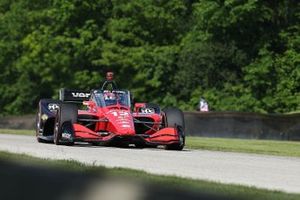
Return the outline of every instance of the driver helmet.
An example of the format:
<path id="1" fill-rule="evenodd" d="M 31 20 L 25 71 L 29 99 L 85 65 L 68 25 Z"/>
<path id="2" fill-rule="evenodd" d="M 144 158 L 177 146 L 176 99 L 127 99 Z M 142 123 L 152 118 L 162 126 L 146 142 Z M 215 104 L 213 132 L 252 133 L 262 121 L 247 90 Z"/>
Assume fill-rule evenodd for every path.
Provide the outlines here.
<path id="1" fill-rule="evenodd" d="M 114 78 L 114 74 L 110 69 L 108 72 L 107 70 L 106 77 L 107 82 L 108 81 L 112 81 Z"/>

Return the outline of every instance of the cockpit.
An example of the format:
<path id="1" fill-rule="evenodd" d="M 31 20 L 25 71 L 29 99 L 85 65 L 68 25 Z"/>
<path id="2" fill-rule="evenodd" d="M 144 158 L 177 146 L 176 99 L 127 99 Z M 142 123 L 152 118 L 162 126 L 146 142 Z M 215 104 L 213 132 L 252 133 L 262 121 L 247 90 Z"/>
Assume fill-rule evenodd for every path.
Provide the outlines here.
<path id="1" fill-rule="evenodd" d="M 111 91 L 107 90 L 96 90 L 92 92 L 91 100 L 95 102 L 96 102 L 97 106 L 102 107 L 111 106 L 116 105 L 116 106 L 120 105 L 121 106 L 130 107 L 131 103 L 130 102 L 130 92 L 125 90 L 115 90 Z"/>

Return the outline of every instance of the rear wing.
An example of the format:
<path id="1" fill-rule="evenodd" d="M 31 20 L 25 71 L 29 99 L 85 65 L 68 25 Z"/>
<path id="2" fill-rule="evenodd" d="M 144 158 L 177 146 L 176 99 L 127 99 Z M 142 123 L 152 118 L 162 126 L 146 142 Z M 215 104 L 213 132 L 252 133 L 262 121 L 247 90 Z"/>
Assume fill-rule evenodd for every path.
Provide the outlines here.
<path id="1" fill-rule="evenodd" d="M 90 98 L 91 94 L 90 90 L 89 92 L 81 90 L 68 89 L 62 88 L 59 92 L 59 100 L 66 102 L 71 102 L 78 103 L 76 102 L 80 103 L 84 101 L 88 101 Z"/>

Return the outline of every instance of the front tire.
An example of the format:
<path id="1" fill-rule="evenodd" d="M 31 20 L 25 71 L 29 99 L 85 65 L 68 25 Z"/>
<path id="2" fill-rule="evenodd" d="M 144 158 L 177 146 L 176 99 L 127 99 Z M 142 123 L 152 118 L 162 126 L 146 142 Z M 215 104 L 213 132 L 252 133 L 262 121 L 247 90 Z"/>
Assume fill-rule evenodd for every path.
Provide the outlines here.
<path id="1" fill-rule="evenodd" d="M 57 110 L 58 106 L 61 102 L 62 101 L 50 99 L 41 99 L 38 104 L 37 109 L 35 125 L 36 134 L 36 138 L 38 142 L 47 143 L 52 142 L 51 136 L 53 135 L 54 129 L 54 124 Z M 48 105 L 53 104 L 50 106 Z"/>
<path id="2" fill-rule="evenodd" d="M 40 111 L 40 104 L 39 106 L 38 111 L 36 115 L 36 138 L 39 143 L 44 143 L 46 142 L 39 137 L 40 133 L 39 134 L 40 130 L 40 122 L 41 124 L 40 119 L 40 114 L 41 116 Z"/>
<path id="3" fill-rule="evenodd" d="M 73 124 L 77 122 L 77 118 L 78 114 L 77 106 L 73 104 L 61 103 L 63 104 L 60 104 L 55 122 L 54 135 L 54 143 L 57 145 L 64 144 L 68 145 L 72 145 L 74 144 L 73 140 L 74 132 L 73 128 Z M 68 137 L 67 140 L 63 141 L 62 133 Z"/>
<path id="4" fill-rule="evenodd" d="M 44 101 L 52 101 L 50 100 L 41 100 L 40 102 L 39 100 L 38 109 L 38 110 L 36 114 L 36 124 L 35 122 L 36 128 L 36 138 L 39 143 L 43 143 L 50 142 L 45 140 L 44 140 L 40 138 L 41 122 L 42 124 L 41 119 L 42 111 L 41 106 L 41 102 Z M 41 134 L 44 135 L 44 133 Z"/>
<path id="5" fill-rule="evenodd" d="M 177 129 L 177 131 L 179 135 L 179 142 L 174 144 L 166 145 L 165 149 L 168 150 L 179 150 L 177 151 L 183 150 L 183 149 L 185 145 L 185 135 L 183 129 L 182 131 L 182 127 L 178 126 Z"/>
<path id="6" fill-rule="evenodd" d="M 164 121 L 165 127 L 172 127 L 177 129 L 179 139 L 178 143 L 171 144 L 166 146 L 165 148 L 168 150 L 181 150 L 184 148 L 185 144 L 185 125 L 183 112 L 180 109 L 176 108 L 167 108 L 163 110 L 165 115 Z"/>

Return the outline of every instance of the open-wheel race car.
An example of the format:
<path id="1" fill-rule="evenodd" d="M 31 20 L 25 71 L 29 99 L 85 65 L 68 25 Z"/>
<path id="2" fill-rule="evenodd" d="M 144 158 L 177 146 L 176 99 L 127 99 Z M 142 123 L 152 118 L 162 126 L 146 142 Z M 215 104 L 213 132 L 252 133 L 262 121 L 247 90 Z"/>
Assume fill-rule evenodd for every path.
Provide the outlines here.
<path id="1" fill-rule="evenodd" d="M 38 110 L 36 124 L 36 135 L 38 142 L 53 142 L 58 145 L 61 144 L 72 145 L 76 142 L 88 142 L 94 145 L 128 146 L 132 144 L 139 148 L 146 147 L 155 147 L 159 145 L 164 145 L 166 149 L 175 150 L 182 150 L 185 144 L 185 126 L 184 117 L 182 111 L 177 108 L 171 107 L 162 110 L 158 105 L 150 103 L 135 103 L 132 107 L 130 91 L 124 90 L 95 90 L 88 92 L 74 90 L 60 89 L 60 100 L 46 99 L 40 99 L 38 106 Z"/>

